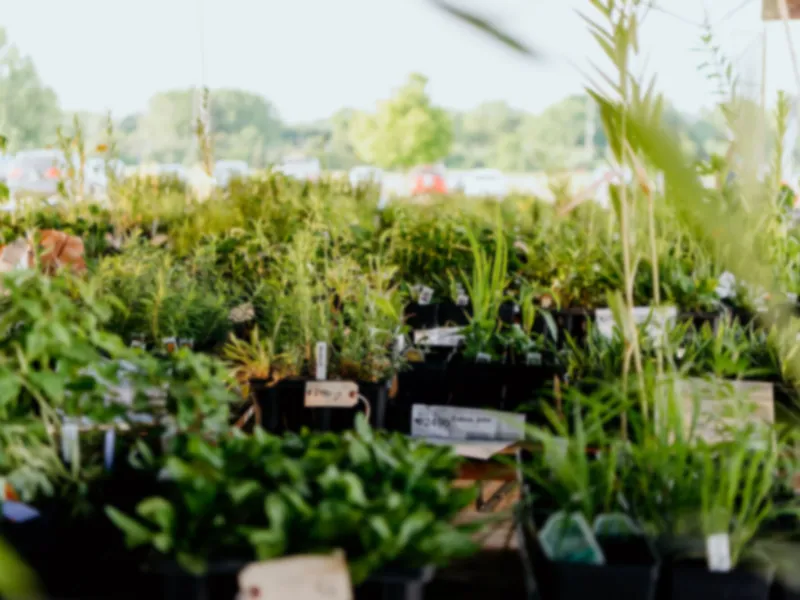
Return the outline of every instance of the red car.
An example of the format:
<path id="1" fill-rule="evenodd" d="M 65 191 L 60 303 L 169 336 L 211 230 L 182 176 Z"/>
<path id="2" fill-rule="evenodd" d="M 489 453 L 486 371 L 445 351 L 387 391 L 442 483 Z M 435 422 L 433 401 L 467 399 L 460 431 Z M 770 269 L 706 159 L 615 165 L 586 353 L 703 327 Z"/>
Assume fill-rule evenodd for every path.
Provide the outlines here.
<path id="1" fill-rule="evenodd" d="M 441 169 L 434 167 L 422 167 L 413 171 L 411 175 L 411 195 L 441 194 L 447 194 L 447 187 L 444 175 Z"/>

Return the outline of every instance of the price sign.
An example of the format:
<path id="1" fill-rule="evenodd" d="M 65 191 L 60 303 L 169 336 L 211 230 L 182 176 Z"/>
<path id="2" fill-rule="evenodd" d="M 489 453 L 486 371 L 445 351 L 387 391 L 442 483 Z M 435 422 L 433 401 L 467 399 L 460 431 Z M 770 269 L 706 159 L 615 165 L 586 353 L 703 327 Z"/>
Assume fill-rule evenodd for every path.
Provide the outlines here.
<path id="1" fill-rule="evenodd" d="M 456 440 L 493 440 L 497 438 L 499 428 L 497 418 L 489 412 L 483 410 L 444 406 L 412 405 L 412 436 L 445 438 Z"/>
<path id="2" fill-rule="evenodd" d="M 457 347 L 464 338 L 461 333 L 462 327 L 444 327 L 433 329 L 414 331 L 414 342 L 419 345 L 424 345 L 440 347 Z"/>
<path id="3" fill-rule="evenodd" d="M 359 399 L 358 386 L 355 382 L 347 381 L 310 381 L 306 383 L 305 394 L 305 406 L 310 408 L 319 407 L 351 408 L 357 405 Z"/>

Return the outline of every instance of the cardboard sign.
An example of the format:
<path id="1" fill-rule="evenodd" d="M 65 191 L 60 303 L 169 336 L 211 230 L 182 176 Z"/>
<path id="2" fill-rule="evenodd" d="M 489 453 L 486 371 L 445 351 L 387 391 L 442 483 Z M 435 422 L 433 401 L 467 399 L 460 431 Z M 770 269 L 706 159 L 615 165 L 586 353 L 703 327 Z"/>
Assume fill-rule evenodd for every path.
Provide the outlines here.
<path id="1" fill-rule="evenodd" d="M 358 386 L 355 382 L 347 381 L 310 381 L 306 383 L 305 394 L 305 407 L 318 407 L 349 408 L 355 407 L 359 400 Z"/>
<path id="2" fill-rule="evenodd" d="M 439 347 L 456 347 L 463 341 L 464 337 L 461 333 L 462 327 L 442 327 L 431 329 L 414 331 L 414 342 L 418 345 L 425 345 Z"/>
<path id="3" fill-rule="evenodd" d="M 525 415 L 469 408 L 416 404 L 412 406 L 411 427 L 411 435 L 415 437 L 438 438 L 453 440 L 517 441 L 524 437 Z"/>
<path id="4" fill-rule="evenodd" d="M 249 564 L 238 575 L 239 591 L 238 597 L 245 600 L 353 600 L 352 586 L 346 561 L 342 551 L 329 556 L 302 555 Z"/>
<path id="5" fill-rule="evenodd" d="M 762 0 L 762 19 L 766 21 L 778 20 L 782 20 L 780 0 Z M 788 14 L 788 19 L 793 20 L 800 19 L 800 0 L 785 0 Z"/>
<path id="6" fill-rule="evenodd" d="M 730 431 L 740 429 L 746 424 L 755 425 L 765 431 L 769 431 L 768 426 L 775 422 L 774 393 L 773 384 L 768 382 L 732 381 L 714 379 L 710 380 L 691 378 L 681 382 L 682 387 L 684 434 L 689 436 L 694 423 L 694 434 L 709 443 L 724 441 L 730 437 Z"/>

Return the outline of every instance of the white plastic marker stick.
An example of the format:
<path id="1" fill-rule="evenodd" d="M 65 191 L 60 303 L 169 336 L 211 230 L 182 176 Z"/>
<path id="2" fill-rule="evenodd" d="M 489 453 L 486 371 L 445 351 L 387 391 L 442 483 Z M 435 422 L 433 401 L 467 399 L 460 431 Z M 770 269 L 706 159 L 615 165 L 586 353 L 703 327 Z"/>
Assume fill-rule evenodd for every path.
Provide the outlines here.
<path id="1" fill-rule="evenodd" d="M 315 375 L 317 380 L 323 380 L 327 379 L 327 367 L 328 363 L 327 348 L 327 342 L 318 342 L 316 346 L 316 352 L 315 356 L 316 360 L 316 370 Z"/>
<path id="2" fill-rule="evenodd" d="M 706 538 L 706 547 L 708 567 L 709 571 L 716 572 L 729 572 L 732 567 L 730 548 L 730 541 L 728 533 L 718 533 L 710 535 Z"/>
<path id="3" fill-rule="evenodd" d="M 78 423 L 63 423 L 61 430 L 61 450 L 63 460 L 67 463 L 72 463 L 77 450 L 79 432 Z"/>

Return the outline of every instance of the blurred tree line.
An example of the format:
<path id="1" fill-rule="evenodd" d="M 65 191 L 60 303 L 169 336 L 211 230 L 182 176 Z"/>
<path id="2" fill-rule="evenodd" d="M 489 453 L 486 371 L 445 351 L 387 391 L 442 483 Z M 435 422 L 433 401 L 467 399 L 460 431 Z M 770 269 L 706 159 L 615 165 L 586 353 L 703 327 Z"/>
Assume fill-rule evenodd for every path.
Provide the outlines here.
<path id="1" fill-rule="evenodd" d="M 366 114 L 346 107 L 323 120 L 300 124 L 282 122 L 275 106 L 268 99 L 249 91 L 226 89 L 211 90 L 211 128 L 216 159 L 241 159 L 259 168 L 291 155 L 317 156 L 328 169 L 344 169 L 366 162 L 389 168 L 405 168 L 417 163 L 442 160 L 448 166 L 462 169 L 492 167 L 510 171 L 556 170 L 594 167 L 603 161 L 607 145 L 596 111 L 592 111 L 595 124 L 587 129 L 587 97 L 580 95 L 568 97 L 537 114 L 517 109 L 502 101 L 486 102 L 469 111 L 452 111 L 433 106 L 426 92 L 426 77 L 414 73 L 392 98 L 379 102 L 374 113 Z M 11 151 L 54 144 L 57 125 L 71 122 L 73 115 L 60 112 L 56 94 L 41 81 L 30 58 L 21 54 L 0 28 L 0 133 L 8 138 Z M 115 134 L 121 158 L 128 163 L 154 162 L 193 162 L 195 143 L 196 91 L 187 89 L 161 92 L 152 97 L 144 112 L 115 119 Z M 664 115 L 673 130 L 679 133 L 686 149 L 698 156 L 724 152 L 724 122 L 713 112 L 689 117 L 668 106 Z M 106 115 L 80 113 L 86 139 L 93 143 L 104 141 Z M 587 147 L 584 136 L 593 131 L 593 138 Z"/>

